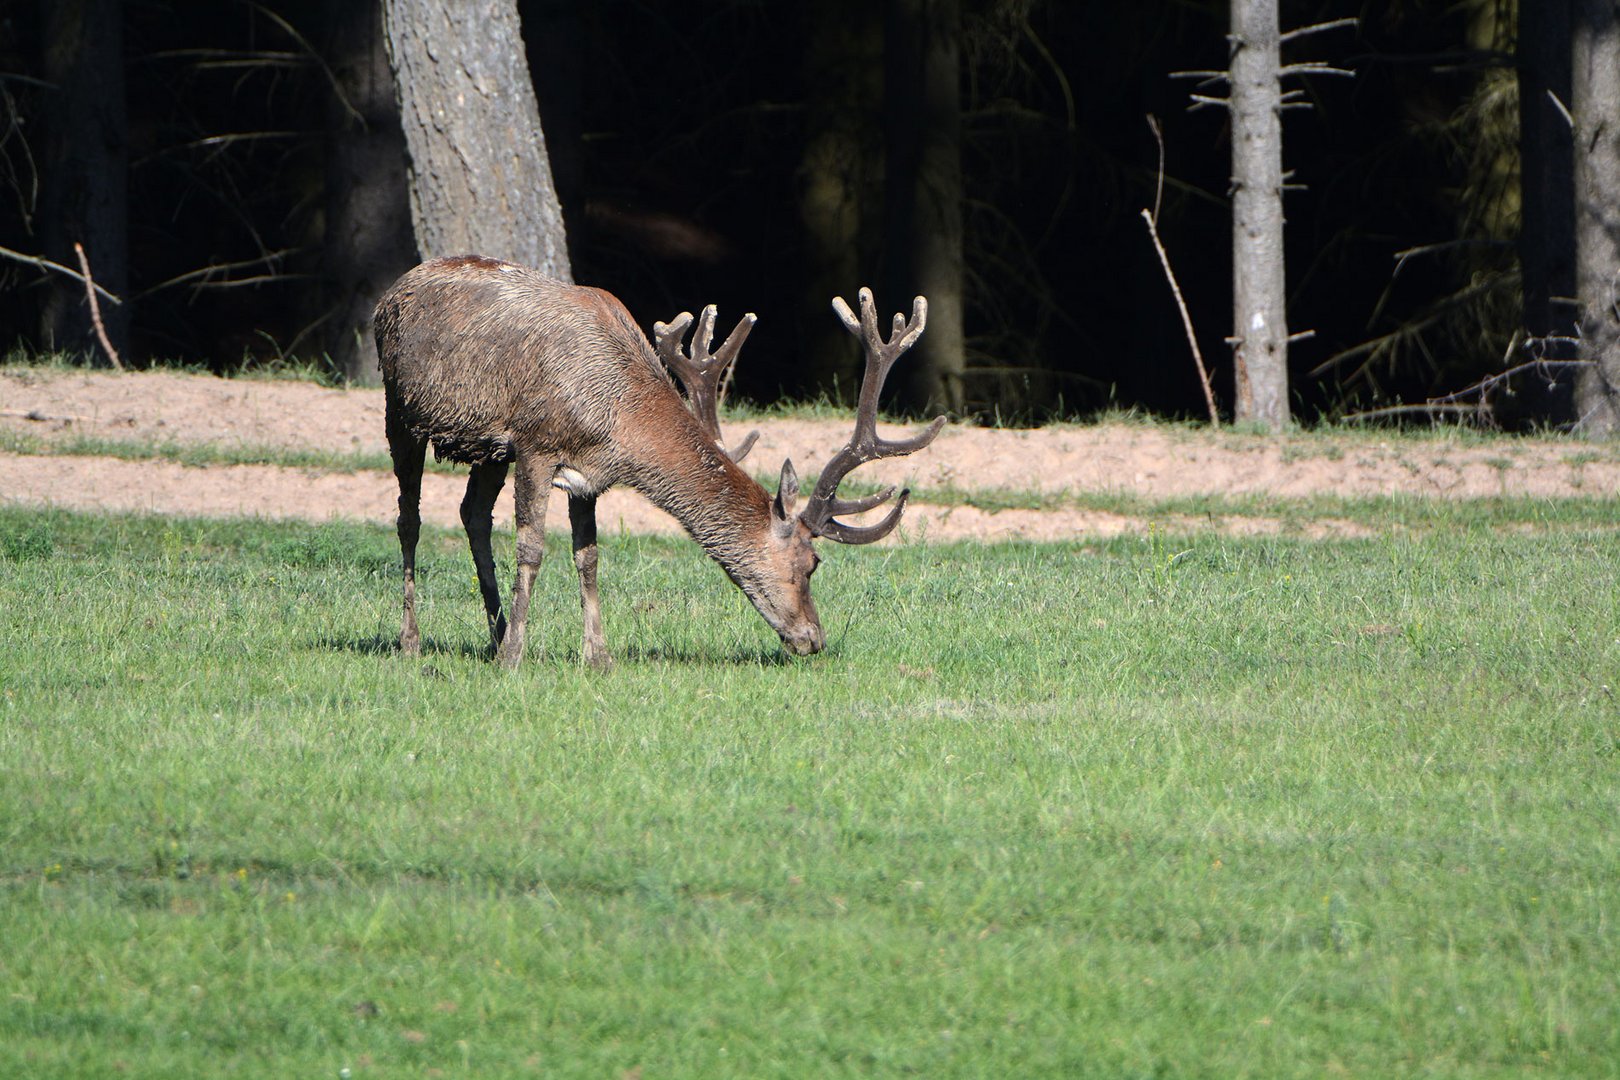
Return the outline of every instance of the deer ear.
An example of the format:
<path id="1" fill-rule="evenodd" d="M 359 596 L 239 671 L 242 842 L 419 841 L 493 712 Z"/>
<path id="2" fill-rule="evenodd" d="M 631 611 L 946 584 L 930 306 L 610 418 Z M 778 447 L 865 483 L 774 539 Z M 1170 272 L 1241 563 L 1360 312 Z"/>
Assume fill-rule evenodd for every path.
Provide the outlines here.
<path id="1" fill-rule="evenodd" d="M 790 459 L 785 459 L 780 476 L 778 491 L 773 502 L 773 509 L 776 517 L 782 521 L 791 521 L 795 514 L 799 491 L 798 477 Z"/>

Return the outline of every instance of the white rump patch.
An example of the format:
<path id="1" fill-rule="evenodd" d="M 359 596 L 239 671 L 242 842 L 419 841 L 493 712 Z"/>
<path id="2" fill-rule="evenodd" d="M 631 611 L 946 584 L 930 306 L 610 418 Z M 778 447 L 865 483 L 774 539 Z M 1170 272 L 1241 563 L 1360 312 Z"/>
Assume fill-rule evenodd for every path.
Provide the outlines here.
<path id="1" fill-rule="evenodd" d="M 596 494 L 595 488 L 582 473 L 570 466 L 563 465 L 559 468 L 552 481 L 553 486 L 577 496 L 587 496 Z"/>

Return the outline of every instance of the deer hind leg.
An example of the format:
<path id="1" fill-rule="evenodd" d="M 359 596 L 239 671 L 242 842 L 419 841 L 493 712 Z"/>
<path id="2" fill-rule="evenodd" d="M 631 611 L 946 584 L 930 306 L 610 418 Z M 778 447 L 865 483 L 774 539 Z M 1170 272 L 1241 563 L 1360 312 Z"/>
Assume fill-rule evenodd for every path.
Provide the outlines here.
<path id="1" fill-rule="evenodd" d="M 387 434 L 395 473 L 399 488 L 397 530 L 402 556 L 403 589 L 402 618 L 399 647 L 402 654 L 412 657 L 420 655 L 420 638 L 415 609 L 415 554 L 420 532 L 420 490 L 426 444 L 413 436 L 401 426 L 390 423 Z"/>
<path id="2" fill-rule="evenodd" d="M 574 563 L 579 577 L 583 623 L 583 658 L 588 665 L 600 671 L 612 667 L 613 659 L 607 648 L 602 630 L 597 579 L 598 555 L 595 509 L 597 497 L 569 494 L 569 505 Z"/>
<path id="3" fill-rule="evenodd" d="M 492 650 L 499 648 L 506 630 L 506 621 L 502 612 L 491 544 L 493 506 L 505 482 L 508 467 L 505 461 L 473 465 L 460 511 L 462 521 L 466 530 L 488 623 Z"/>
<path id="4" fill-rule="evenodd" d="M 544 525 L 549 497 L 552 466 L 539 463 L 534 457 L 520 452 L 516 462 L 515 493 L 517 533 L 516 538 L 517 569 L 511 600 L 511 613 L 498 652 L 498 659 L 504 667 L 515 668 L 523 657 L 531 589 L 544 555 Z"/>

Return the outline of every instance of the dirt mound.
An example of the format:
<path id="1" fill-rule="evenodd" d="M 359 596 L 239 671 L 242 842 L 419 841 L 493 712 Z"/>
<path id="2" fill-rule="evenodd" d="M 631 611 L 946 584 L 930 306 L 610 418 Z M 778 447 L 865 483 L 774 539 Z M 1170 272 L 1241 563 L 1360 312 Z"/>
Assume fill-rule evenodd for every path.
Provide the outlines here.
<path id="1" fill-rule="evenodd" d="M 16 368 L 0 370 L 0 429 L 42 441 L 46 454 L 0 453 L 0 502 L 215 516 L 240 515 L 317 520 L 339 517 L 392 522 L 396 494 L 391 476 L 376 471 L 332 472 L 264 465 L 194 467 L 165 462 L 49 453 L 50 446 L 80 439 L 372 455 L 386 453 L 381 391 L 167 373 L 115 373 Z M 929 450 L 915 457 L 874 463 L 861 471 L 862 479 L 913 484 L 923 493 L 1007 491 L 1051 496 L 1091 493 L 1129 494 L 1152 500 L 1204 495 L 1264 495 L 1277 497 L 1403 495 L 1449 498 L 1516 496 L 1555 498 L 1620 491 L 1620 446 L 1551 439 L 1472 440 L 1463 435 L 1399 440 L 1352 434 L 1263 437 L 1172 426 L 1107 424 L 1020 431 L 949 426 Z M 1146 521 L 1126 515 L 1069 508 L 988 510 L 923 501 L 909 508 L 901 538 L 1046 540 L 1113 535 L 1146 528 Z M 803 471 L 813 471 L 848 435 L 847 421 L 764 418 L 750 425 L 762 433 L 751 462 L 764 470 L 790 456 Z M 604 530 L 676 532 L 675 523 L 631 492 L 613 491 L 599 505 Z M 462 478 L 429 473 L 424 482 L 424 517 L 445 525 L 457 525 Z M 1236 517 L 1157 520 L 1161 525 L 1249 533 L 1281 530 L 1273 519 Z M 1358 532 L 1349 522 L 1318 521 L 1306 530 L 1318 535 Z M 565 529 L 563 498 L 552 503 L 552 526 Z M 510 484 L 496 513 L 510 521 Z"/>

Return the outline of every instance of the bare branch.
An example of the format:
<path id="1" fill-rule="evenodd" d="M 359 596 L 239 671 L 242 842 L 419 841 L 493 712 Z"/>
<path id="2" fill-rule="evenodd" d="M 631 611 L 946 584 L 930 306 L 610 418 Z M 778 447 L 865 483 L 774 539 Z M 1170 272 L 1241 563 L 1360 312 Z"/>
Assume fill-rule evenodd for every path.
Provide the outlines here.
<path id="1" fill-rule="evenodd" d="M 1324 63 L 1307 62 L 1283 65 L 1279 70 L 1279 78 L 1294 75 L 1319 75 L 1349 77 L 1354 77 L 1355 71 L 1336 67 Z"/>
<path id="2" fill-rule="evenodd" d="M 86 416 L 67 414 L 48 414 L 36 409 L 28 410 L 0 409 L 0 417 L 21 419 L 38 422 L 79 423 L 94 423 L 94 418 Z"/>
<path id="3" fill-rule="evenodd" d="M 1158 170 L 1156 176 L 1155 196 L 1150 221 L 1156 223 L 1161 207 L 1165 168 L 1165 146 L 1160 125 L 1155 115 L 1149 113 L 1146 118 L 1149 126 L 1155 138 L 1158 150 Z"/>
<path id="4" fill-rule="evenodd" d="M 1572 131 L 1575 129 L 1575 122 L 1570 111 L 1553 90 L 1549 89 L 1547 92 L 1549 98 L 1565 120 Z"/>
<path id="5" fill-rule="evenodd" d="M 1387 418 L 1404 415 L 1453 416 L 1477 416 L 1485 419 L 1489 419 L 1489 410 L 1478 405 L 1426 404 L 1410 404 L 1384 407 L 1347 414 L 1340 419 L 1341 424 L 1366 420 Z"/>
<path id="6" fill-rule="evenodd" d="M 28 255 L 0 246 L 0 257 L 5 257 L 20 262 L 60 272 L 91 287 L 114 305 L 123 303 L 118 297 L 90 281 L 81 273 L 42 257 Z"/>
<path id="7" fill-rule="evenodd" d="M 1516 365 L 1454 393 L 1429 399 L 1431 404 L 1456 402 L 1469 395 L 1480 394 L 1482 399 L 1498 386 L 1507 381 L 1513 376 L 1525 371 L 1534 370 L 1549 374 L 1554 370 L 1575 369 L 1595 366 L 1595 360 L 1544 360 L 1538 359 Z"/>
<path id="8" fill-rule="evenodd" d="M 1151 240 L 1158 255 L 1179 309 L 1188 341 L 1191 348 L 1204 394 L 1211 425 L 1217 429 L 1220 425 L 1219 414 L 1214 398 L 1209 375 L 1201 353 L 1187 307 L 1165 250 L 1158 235 L 1153 215 L 1144 209 L 1141 213 L 1147 225 Z"/>
<path id="9" fill-rule="evenodd" d="M 170 287 L 200 278 L 208 278 L 214 275 L 237 269 L 264 264 L 274 264 L 284 257 L 302 250 L 297 248 L 287 248 L 269 252 L 256 258 L 227 263 L 217 263 L 173 277 L 150 287 L 137 294 L 136 300 Z M 234 280 L 223 282 L 205 282 L 193 288 L 216 287 L 237 283 Z"/>
<path id="10" fill-rule="evenodd" d="M 100 342 L 114 368 L 120 371 L 124 370 L 119 354 L 110 341 L 101 316 L 91 271 L 85 251 L 81 243 L 75 241 L 74 248 L 82 271 L 92 322 Z"/>
<path id="11" fill-rule="evenodd" d="M 277 25 L 297 43 L 314 63 L 318 65 L 330 84 L 334 94 L 345 110 L 363 129 L 367 127 L 365 119 L 346 96 L 336 75 L 320 54 L 300 32 L 283 18 L 263 5 L 252 0 L 242 0 L 246 5 Z"/>
<path id="12" fill-rule="evenodd" d="M 1359 25 L 1359 19 L 1355 17 L 1346 17 L 1308 26 L 1285 32 L 1280 35 L 1279 43 L 1285 45 L 1290 42 L 1303 37 L 1346 27 L 1354 27 Z"/>

